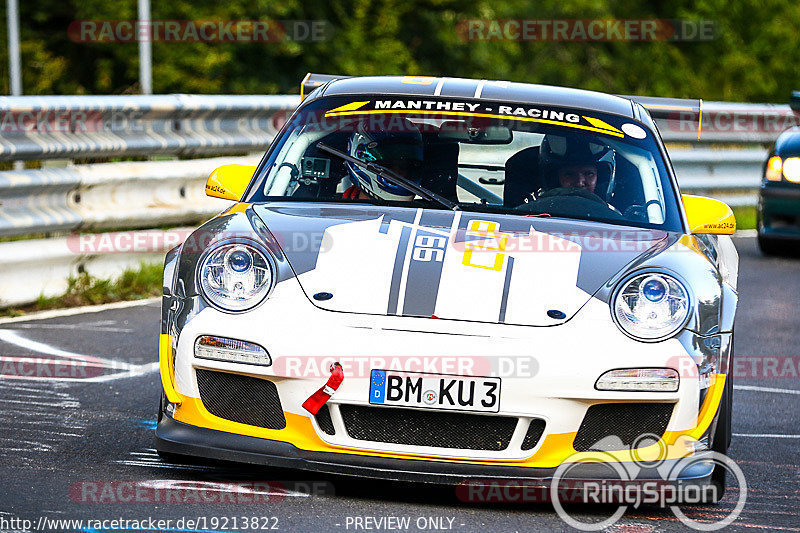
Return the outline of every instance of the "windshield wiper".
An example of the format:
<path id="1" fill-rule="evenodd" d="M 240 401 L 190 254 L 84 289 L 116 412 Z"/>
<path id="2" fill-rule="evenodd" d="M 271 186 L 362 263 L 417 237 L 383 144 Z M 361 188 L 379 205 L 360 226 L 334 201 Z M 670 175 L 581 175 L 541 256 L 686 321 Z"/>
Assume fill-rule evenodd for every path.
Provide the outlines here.
<path id="1" fill-rule="evenodd" d="M 460 210 L 458 204 L 422 186 L 417 184 L 392 170 L 372 162 L 365 162 L 346 153 L 319 142 L 316 146 L 322 150 L 364 168 L 369 171 L 374 173 L 394 184 L 405 188 L 417 195 L 428 200 L 436 202 L 451 210 L 456 211 Z"/>

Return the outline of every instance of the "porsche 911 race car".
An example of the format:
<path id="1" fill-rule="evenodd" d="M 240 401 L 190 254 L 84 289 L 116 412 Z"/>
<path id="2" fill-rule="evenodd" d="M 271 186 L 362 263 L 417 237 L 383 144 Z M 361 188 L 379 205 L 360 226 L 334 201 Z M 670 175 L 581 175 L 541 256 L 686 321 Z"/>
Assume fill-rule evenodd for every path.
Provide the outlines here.
<path id="1" fill-rule="evenodd" d="M 727 450 L 730 440 L 732 385 L 726 378 L 732 357 L 738 257 L 730 238 L 736 223 L 729 207 L 713 199 L 682 195 L 651 114 L 697 108 L 697 102 L 630 98 L 572 89 L 515 83 L 427 77 L 342 77 L 309 75 L 304 85 L 304 98 L 256 167 L 223 166 L 210 175 L 205 192 L 237 203 L 197 229 L 166 256 L 159 358 L 163 391 L 156 434 L 158 453 L 370 477 L 452 483 L 471 478 L 551 479 L 561 464 L 580 465 L 569 475 L 585 480 L 610 476 L 592 460 L 603 457 L 638 466 L 641 479 L 659 476 L 652 466 Z M 701 460 L 678 474 L 679 480 L 722 483 L 725 473 Z"/>

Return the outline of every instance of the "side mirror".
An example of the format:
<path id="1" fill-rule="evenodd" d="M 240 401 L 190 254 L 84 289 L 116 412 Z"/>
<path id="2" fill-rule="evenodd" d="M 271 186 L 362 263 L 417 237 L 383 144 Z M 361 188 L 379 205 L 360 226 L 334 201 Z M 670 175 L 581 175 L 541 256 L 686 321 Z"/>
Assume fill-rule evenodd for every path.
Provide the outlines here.
<path id="1" fill-rule="evenodd" d="M 691 234 L 704 234 L 731 235 L 736 231 L 736 221 L 732 210 L 727 204 L 711 198 L 689 195 L 681 195 L 689 224 Z"/>
<path id="2" fill-rule="evenodd" d="M 252 166 L 233 164 L 228 164 L 217 168 L 210 174 L 206 182 L 205 191 L 208 196 L 237 201 L 241 198 L 257 167 Z"/>

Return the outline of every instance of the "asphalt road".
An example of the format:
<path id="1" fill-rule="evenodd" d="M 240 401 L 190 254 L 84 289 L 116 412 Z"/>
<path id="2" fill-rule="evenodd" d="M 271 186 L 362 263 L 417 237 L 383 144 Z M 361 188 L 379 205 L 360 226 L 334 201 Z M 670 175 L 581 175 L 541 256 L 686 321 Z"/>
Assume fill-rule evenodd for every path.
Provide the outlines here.
<path id="1" fill-rule="evenodd" d="M 171 519 L 170 531 L 248 531 L 277 528 L 282 531 L 387 531 L 391 528 L 412 531 L 571 531 L 548 504 L 480 504 L 460 501 L 452 487 L 414 485 L 227 465 L 174 465 L 160 460 L 153 449 L 156 406 L 160 388 L 156 367 L 158 302 L 101 311 L 0 324 L 0 351 L 4 365 L 18 365 L 32 358 L 40 362 L 39 372 L 53 371 L 52 380 L 0 379 L 0 531 L 74 530 L 89 531 L 155 531 L 159 524 L 114 524 L 111 520 Z M 727 529 L 732 531 L 775 530 L 800 532 L 800 379 L 781 366 L 787 361 L 776 357 L 794 356 L 795 370 L 800 353 L 800 322 L 797 310 L 800 288 L 800 260 L 761 257 L 752 238 L 737 238 L 740 255 L 740 303 L 736 336 L 736 358 L 747 358 L 751 373 L 763 375 L 737 379 L 734 401 L 734 439 L 729 454 L 741 467 L 748 483 L 747 502 L 738 520 Z M 686 530 L 669 510 L 631 508 L 611 530 L 631 532 Z M 720 505 L 687 509 L 686 514 L 708 523 L 727 514 L 734 507 L 735 492 L 731 490 Z M 258 488 L 257 501 L 215 502 L 225 482 L 239 482 L 241 487 Z M 202 502 L 185 497 L 183 503 L 165 502 L 165 490 L 189 483 L 206 488 Z M 584 506 L 575 510 L 576 516 L 599 520 L 610 514 L 609 508 Z M 120 502 L 132 495 L 124 482 L 137 482 L 136 502 Z M 775 373 L 757 364 L 770 358 L 780 362 Z M 83 524 L 59 525 L 51 520 L 84 520 Z M 189 527 L 178 519 L 206 519 Z M 2 374 L 29 367 L 6 367 Z M 147 502 L 159 494 L 162 501 Z"/>

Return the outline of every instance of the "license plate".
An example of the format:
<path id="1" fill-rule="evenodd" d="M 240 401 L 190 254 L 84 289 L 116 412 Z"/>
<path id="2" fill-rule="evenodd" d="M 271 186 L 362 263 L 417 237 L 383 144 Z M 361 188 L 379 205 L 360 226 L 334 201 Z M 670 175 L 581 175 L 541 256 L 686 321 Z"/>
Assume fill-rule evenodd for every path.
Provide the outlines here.
<path id="1" fill-rule="evenodd" d="M 401 372 L 382 370 L 371 370 L 369 404 L 388 405 L 450 410 L 489 412 L 498 412 L 499 408 L 501 379 L 493 377 L 469 377 Z"/>

